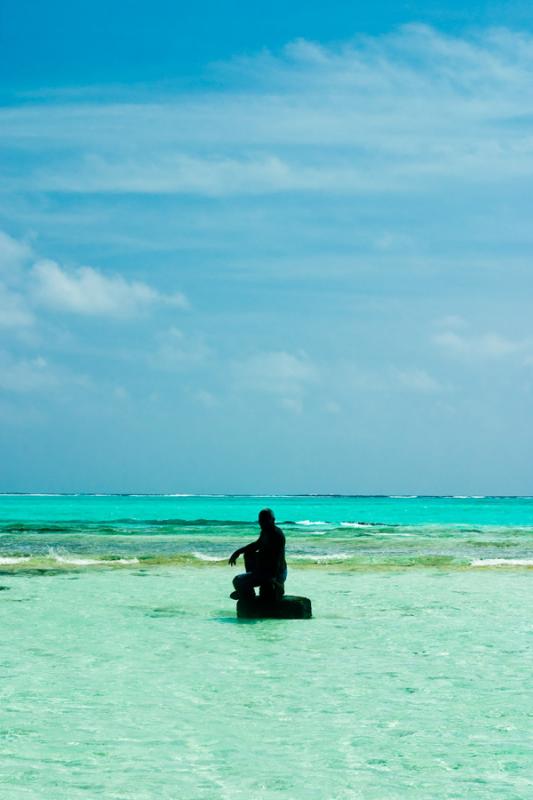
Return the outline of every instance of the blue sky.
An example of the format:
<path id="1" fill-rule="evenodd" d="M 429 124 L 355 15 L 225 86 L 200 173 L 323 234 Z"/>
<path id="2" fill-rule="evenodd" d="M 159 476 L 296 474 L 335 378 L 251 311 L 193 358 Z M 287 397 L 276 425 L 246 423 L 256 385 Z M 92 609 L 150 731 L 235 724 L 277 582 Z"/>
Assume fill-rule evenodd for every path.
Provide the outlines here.
<path id="1" fill-rule="evenodd" d="M 437 493 L 531 493 L 533 371 L 532 291 L 533 35 L 531 14 L 526 4 L 378 3 L 369 9 L 349 3 L 196 3 L 112 3 L 32 3 L 4 1 L 1 15 L 0 208 L 0 491 L 111 491 Z"/>

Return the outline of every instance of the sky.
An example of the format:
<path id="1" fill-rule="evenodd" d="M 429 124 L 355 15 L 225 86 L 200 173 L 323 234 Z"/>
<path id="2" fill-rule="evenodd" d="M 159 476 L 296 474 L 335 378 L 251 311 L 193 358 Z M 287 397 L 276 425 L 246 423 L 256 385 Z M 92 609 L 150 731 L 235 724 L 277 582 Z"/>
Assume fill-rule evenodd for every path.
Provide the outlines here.
<path id="1" fill-rule="evenodd" d="M 533 242 L 533 13 L 527 3 L 387 2 L 240 2 L 134 2 L 2 0 L 0 24 L 0 491 L 65 492 L 532 494 L 533 400 L 532 246 Z"/>

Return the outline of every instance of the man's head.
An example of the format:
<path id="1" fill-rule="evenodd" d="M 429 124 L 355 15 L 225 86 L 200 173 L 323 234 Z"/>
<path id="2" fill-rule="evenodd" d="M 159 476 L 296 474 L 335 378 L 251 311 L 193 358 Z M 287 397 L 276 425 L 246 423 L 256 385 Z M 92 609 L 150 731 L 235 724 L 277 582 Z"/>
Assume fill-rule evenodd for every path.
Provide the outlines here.
<path id="1" fill-rule="evenodd" d="M 260 511 L 258 519 L 259 524 L 262 529 L 275 526 L 275 519 L 274 514 L 271 509 L 265 508 Z"/>

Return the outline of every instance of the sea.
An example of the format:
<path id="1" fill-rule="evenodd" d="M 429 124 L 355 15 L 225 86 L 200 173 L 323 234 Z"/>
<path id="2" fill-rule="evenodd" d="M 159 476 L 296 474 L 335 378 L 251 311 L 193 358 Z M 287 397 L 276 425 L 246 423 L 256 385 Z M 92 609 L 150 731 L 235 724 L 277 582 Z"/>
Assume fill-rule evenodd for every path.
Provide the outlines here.
<path id="1" fill-rule="evenodd" d="M 533 497 L 411 496 L 69 495 L 5 494 L 0 499 L 0 797 L 6 800 L 274 800 L 442 800 L 512 799 L 533 798 Z M 237 620 L 230 581 L 244 567 L 227 565 L 231 551 L 258 537 L 257 512 L 270 507 L 287 538 L 287 593 L 312 599 L 312 620 Z"/>

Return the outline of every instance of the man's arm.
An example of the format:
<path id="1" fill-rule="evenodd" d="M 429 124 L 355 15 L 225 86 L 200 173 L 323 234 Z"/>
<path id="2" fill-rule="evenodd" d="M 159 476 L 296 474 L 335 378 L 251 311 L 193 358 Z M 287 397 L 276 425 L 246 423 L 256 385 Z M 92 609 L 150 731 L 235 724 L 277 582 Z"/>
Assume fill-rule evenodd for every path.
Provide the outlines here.
<path id="1" fill-rule="evenodd" d="M 250 552 L 257 550 L 259 543 L 259 539 L 253 542 L 252 542 L 247 545 L 236 550 L 230 557 L 228 563 L 233 566 L 236 562 L 239 556 L 244 554 Z"/>

